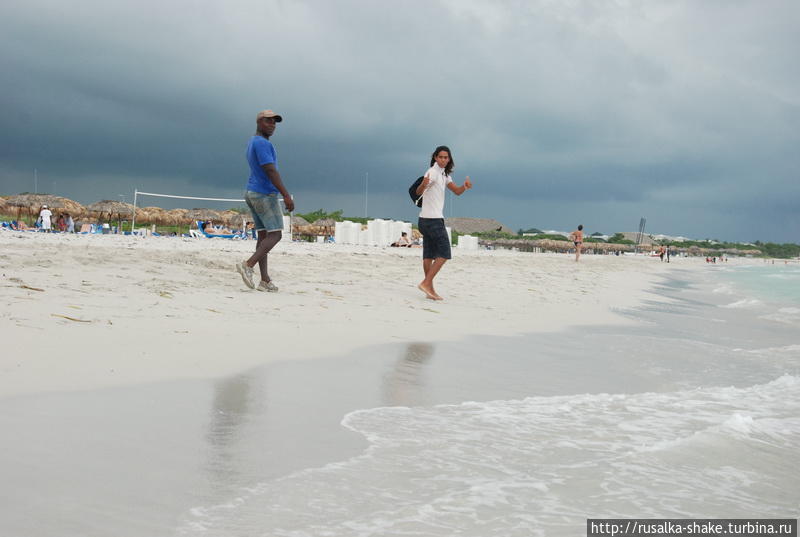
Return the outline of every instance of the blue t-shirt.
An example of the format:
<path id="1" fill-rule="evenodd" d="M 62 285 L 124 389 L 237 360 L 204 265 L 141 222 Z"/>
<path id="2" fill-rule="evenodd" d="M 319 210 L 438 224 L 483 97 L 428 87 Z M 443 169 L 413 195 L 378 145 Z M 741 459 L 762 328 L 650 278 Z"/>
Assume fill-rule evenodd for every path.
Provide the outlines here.
<path id="1" fill-rule="evenodd" d="M 246 189 L 250 191 L 266 194 L 279 193 L 278 189 L 274 186 L 261 166 L 265 164 L 273 163 L 277 166 L 277 156 L 274 147 L 270 141 L 263 137 L 258 135 L 254 135 L 249 143 L 247 150 L 247 159 L 251 172 Z"/>

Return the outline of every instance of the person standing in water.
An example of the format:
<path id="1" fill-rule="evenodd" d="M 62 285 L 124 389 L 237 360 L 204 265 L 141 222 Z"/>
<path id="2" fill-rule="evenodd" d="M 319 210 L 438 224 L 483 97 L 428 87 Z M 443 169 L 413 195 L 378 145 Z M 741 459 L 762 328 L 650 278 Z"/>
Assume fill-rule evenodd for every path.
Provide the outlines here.
<path id="1" fill-rule="evenodd" d="M 462 186 L 456 186 L 451 177 L 451 173 L 454 167 L 454 162 L 450 149 L 445 146 L 438 146 L 431 156 L 430 166 L 417 190 L 416 194 L 422 196 L 422 207 L 419 215 L 418 226 L 423 238 L 423 263 L 424 279 L 419 283 L 418 288 L 425 293 L 426 297 L 433 300 L 444 300 L 435 292 L 433 281 L 447 260 L 451 259 L 451 246 L 445 225 L 443 213 L 445 197 L 445 187 L 458 196 L 473 187 L 468 175 Z"/>
<path id="2" fill-rule="evenodd" d="M 579 225 L 576 230 L 571 233 L 570 237 L 573 242 L 575 246 L 576 254 L 575 261 L 578 262 L 581 254 L 581 250 L 583 241 L 583 226 Z"/>

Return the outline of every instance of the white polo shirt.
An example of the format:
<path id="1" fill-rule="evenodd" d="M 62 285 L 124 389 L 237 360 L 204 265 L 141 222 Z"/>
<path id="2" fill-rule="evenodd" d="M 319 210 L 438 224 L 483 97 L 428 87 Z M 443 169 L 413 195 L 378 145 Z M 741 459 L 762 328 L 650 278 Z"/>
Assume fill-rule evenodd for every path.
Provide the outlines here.
<path id="1" fill-rule="evenodd" d="M 451 177 L 445 174 L 445 170 L 436 163 L 425 173 L 425 177 L 429 177 L 431 179 L 426 189 L 423 193 L 423 199 L 421 211 L 418 217 L 425 218 L 444 218 L 443 213 L 445 198 L 445 189 L 448 183 L 452 183 Z"/>

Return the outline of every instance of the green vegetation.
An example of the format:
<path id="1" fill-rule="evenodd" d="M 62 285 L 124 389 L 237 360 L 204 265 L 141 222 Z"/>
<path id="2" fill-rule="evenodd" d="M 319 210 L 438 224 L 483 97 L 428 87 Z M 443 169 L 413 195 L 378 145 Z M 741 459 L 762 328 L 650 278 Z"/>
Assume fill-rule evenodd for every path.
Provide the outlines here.
<path id="1" fill-rule="evenodd" d="M 367 224 L 367 221 L 374 218 L 366 217 L 359 217 L 345 216 L 338 219 L 336 220 L 339 221 L 347 220 L 353 222 L 363 224 Z"/>
<path id="2" fill-rule="evenodd" d="M 800 245 L 791 243 L 778 244 L 776 243 L 761 243 L 760 241 L 756 241 L 755 245 L 765 256 L 770 257 L 785 259 L 795 258 L 800 257 Z"/>
<path id="3" fill-rule="evenodd" d="M 625 239 L 622 233 L 616 233 L 608 239 L 607 243 L 618 244 L 627 244 L 631 245 L 636 243 L 633 240 Z"/>
<path id="4" fill-rule="evenodd" d="M 661 243 L 670 245 L 679 248 L 687 248 L 694 247 L 717 250 L 728 249 L 749 250 L 760 249 L 753 245 L 749 244 L 724 242 L 706 240 L 702 241 L 683 241 L 679 242 L 661 241 Z"/>
<path id="5" fill-rule="evenodd" d="M 336 221 L 342 221 L 343 219 L 342 215 L 343 211 L 342 210 L 334 211 L 330 213 L 325 212 L 322 208 L 317 210 L 309 213 L 302 214 L 300 213 L 295 213 L 295 215 L 304 219 L 310 223 L 313 223 L 318 220 L 331 218 Z"/>
<path id="6" fill-rule="evenodd" d="M 535 234 L 540 234 L 544 233 L 540 230 L 536 228 L 531 228 L 526 230 L 520 229 L 518 232 L 519 235 L 523 235 L 524 233 Z"/>
<path id="7" fill-rule="evenodd" d="M 601 238 L 597 238 L 597 237 L 592 236 L 590 237 L 584 238 L 584 242 L 591 243 L 606 243 L 607 241 Z"/>
<path id="8" fill-rule="evenodd" d="M 570 242 L 570 239 L 560 234 L 543 234 L 541 233 L 534 236 L 529 237 L 525 237 L 526 239 L 537 240 L 547 239 L 548 240 L 563 241 Z"/>
<path id="9" fill-rule="evenodd" d="M 568 237 L 558 234 L 542 234 L 523 236 L 509 233 L 494 231 L 489 231 L 485 232 L 475 233 L 472 234 L 482 239 L 489 240 L 506 239 L 531 241 L 545 239 L 561 241 L 569 241 Z"/>
<path id="10" fill-rule="evenodd" d="M 510 239 L 517 239 L 524 238 L 512 233 L 501 232 L 497 231 L 486 231 L 488 232 L 473 233 L 471 234 L 485 240 Z M 523 237 L 527 239 L 529 237 Z"/>
<path id="11" fill-rule="evenodd" d="M 346 220 L 362 224 L 366 224 L 368 220 L 373 219 L 372 217 L 363 217 L 343 216 L 343 210 L 339 210 L 328 213 L 322 209 L 317 210 L 309 213 L 295 213 L 294 215 L 302 218 L 311 223 L 324 219 L 331 219 L 338 222 Z"/>
<path id="12" fill-rule="evenodd" d="M 669 245 L 676 248 L 690 248 L 695 247 L 699 248 L 719 251 L 726 250 L 738 250 L 742 251 L 751 250 L 759 250 L 763 256 L 768 257 L 786 259 L 800 257 L 800 245 L 791 243 L 778 244 L 776 243 L 763 243 L 757 240 L 754 244 L 730 242 L 714 241 L 707 239 L 702 241 L 683 241 L 679 242 L 661 241 L 661 243 Z"/>

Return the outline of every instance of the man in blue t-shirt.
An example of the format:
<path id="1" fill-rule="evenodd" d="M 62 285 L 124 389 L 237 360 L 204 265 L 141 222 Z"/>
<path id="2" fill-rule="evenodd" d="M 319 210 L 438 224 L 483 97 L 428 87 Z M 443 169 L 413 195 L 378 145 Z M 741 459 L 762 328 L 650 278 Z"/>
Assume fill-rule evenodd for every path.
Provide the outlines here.
<path id="1" fill-rule="evenodd" d="M 286 209 L 291 213 L 294 209 L 294 201 L 284 185 L 277 169 L 277 157 L 275 149 L 269 139 L 274 133 L 277 123 L 282 121 L 282 117 L 271 110 L 265 110 L 257 114 L 257 132 L 251 139 L 248 146 L 246 156 L 251 172 L 246 186 L 245 200 L 252 214 L 257 237 L 256 252 L 248 259 L 236 264 L 236 268 L 246 285 L 253 290 L 276 292 L 278 288 L 269 277 L 267 258 L 270 251 L 282 239 L 283 215 L 278 194 L 282 196 Z M 253 268 L 257 263 L 260 269 L 260 281 L 257 288 L 253 280 Z"/>

